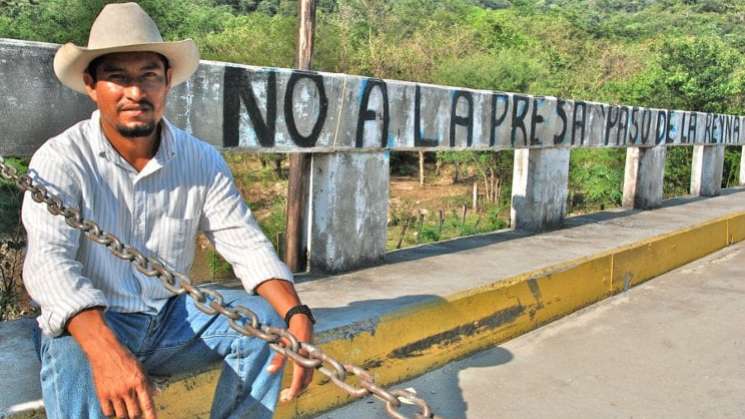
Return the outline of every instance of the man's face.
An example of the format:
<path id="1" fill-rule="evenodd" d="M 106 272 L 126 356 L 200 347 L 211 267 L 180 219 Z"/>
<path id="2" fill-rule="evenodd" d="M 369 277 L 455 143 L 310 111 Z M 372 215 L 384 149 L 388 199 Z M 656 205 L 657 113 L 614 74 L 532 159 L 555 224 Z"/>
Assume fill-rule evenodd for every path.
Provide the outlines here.
<path id="1" fill-rule="evenodd" d="M 95 69 L 95 80 L 88 74 L 84 73 L 84 79 L 89 96 L 98 106 L 104 128 L 114 129 L 121 135 L 128 138 L 149 137 L 155 130 L 163 115 L 171 78 L 171 69 L 166 70 L 164 62 L 158 54 L 150 52 L 112 53 L 102 57 Z"/>

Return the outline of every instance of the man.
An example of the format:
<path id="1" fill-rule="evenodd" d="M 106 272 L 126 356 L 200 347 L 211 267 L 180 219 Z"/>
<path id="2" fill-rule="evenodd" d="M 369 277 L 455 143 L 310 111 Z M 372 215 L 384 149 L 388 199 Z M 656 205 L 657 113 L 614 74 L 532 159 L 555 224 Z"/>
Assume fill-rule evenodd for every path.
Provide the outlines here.
<path id="1" fill-rule="evenodd" d="M 258 314 L 262 324 L 288 328 L 301 341 L 311 340 L 313 319 L 309 310 L 301 304 L 293 288 L 291 271 L 279 260 L 235 188 L 227 165 L 215 149 L 171 125 L 163 116 L 169 88 L 188 79 L 198 67 L 199 55 L 193 41 L 163 42 L 155 23 L 136 3 L 106 5 L 93 24 L 87 49 L 67 43 L 58 50 L 54 62 L 55 73 L 63 84 L 90 97 L 99 109 L 88 120 L 78 123 L 40 148 L 31 161 L 30 174 L 70 205 L 81 209 L 83 217 L 93 219 L 106 231 L 163 262 L 174 271 L 187 273 L 193 261 L 196 233 L 202 230 L 233 267 L 245 290 L 224 291 L 227 305 L 243 304 Z M 271 417 L 278 396 L 283 357 L 273 356 L 266 342 L 234 333 L 224 317 L 203 315 L 187 295 L 173 296 L 158 280 L 141 274 L 130 264 L 111 256 L 104 247 L 88 241 L 60 217 L 50 216 L 41 204 L 25 199 L 22 218 L 28 233 L 28 252 L 24 268 L 25 287 L 42 309 L 38 321 L 43 334 L 40 339 L 41 379 L 46 412 L 49 418 L 156 417 L 147 375 L 169 375 L 202 369 L 223 359 L 224 368 L 217 387 L 211 417 Z M 292 399 L 308 385 L 312 371 L 295 365 L 291 387 L 283 392 L 283 399 Z"/>

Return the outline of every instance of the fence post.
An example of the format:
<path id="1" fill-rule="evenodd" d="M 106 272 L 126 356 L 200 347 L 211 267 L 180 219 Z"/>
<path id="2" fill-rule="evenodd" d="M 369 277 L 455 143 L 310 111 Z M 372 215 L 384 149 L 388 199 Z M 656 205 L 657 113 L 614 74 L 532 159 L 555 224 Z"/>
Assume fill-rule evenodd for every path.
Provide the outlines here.
<path id="1" fill-rule="evenodd" d="M 373 152 L 369 153 L 344 153 L 314 154 L 312 160 L 310 232 L 309 242 L 310 270 L 324 272 L 339 272 L 377 263 L 382 261 L 386 249 L 388 204 L 389 196 L 389 154 L 385 152 Z"/>
<path id="2" fill-rule="evenodd" d="M 290 153 L 289 158 L 289 172 L 287 199 L 287 210 L 285 256 L 285 261 L 290 269 L 295 273 L 307 270 L 304 235 L 304 230 L 307 225 L 307 213 L 308 189 L 307 180 L 310 176 L 310 156 L 302 153 Z M 314 0 L 301 0 L 298 4 L 298 14 L 299 22 L 296 64 L 298 69 L 310 71 L 314 48 L 314 43 L 316 4 Z"/>
<path id="3" fill-rule="evenodd" d="M 661 206 L 663 196 L 664 174 L 666 151 L 664 146 L 646 148 L 636 147 L 627 149 L 622 203 L 624 207 L 636 209 L 651 209 Z"/>
<path id="4" fill-rule="evenodd" d="M 698 145 L 694 146 L 692 169 L 690 194 L 696 196 L 717 196 L 721 191 L 721 187 L 723 171 L 725 146 L 721 144 L 716 145 Z"/>
<path id="5" fill-rule="evenodd" d="M 570 148 L 547 148 L 545 149 L 519 149 L 514 152 L 514 168 L 512 194 L 511 224 L 514 229 L 530 231 L 539 231 L 560 226 L 566 214 L 566 204 L 568 192 L 568 183 Z"/>
<path id="6" fill-rule="evenodd" d="M 741 152 L 740 170 L 739 177 L 739 185 L 745 185 L 745 146 L 743 146 Z"/>

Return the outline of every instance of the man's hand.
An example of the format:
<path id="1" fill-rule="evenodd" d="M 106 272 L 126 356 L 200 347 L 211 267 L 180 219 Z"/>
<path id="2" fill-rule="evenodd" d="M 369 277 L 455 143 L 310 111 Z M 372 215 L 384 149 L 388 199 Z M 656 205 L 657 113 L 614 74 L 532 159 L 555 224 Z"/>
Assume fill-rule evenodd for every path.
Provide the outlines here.
<path id="1" fill-rule="evenodd" d="M 262 283 L 256 288 L 256 292 L 268 301 L 280 315 L 284 316 L 290 308 L 300 304 L 300 300 L 296 293 L 293 284 L 287 281 L 276 279 L 271 279 Z M 281 402 L 292 400 L 305 390 L 312 380 L 313 369 L 304 367 L 293 361 L 293 378 L 289 388 L 282 390 L 280 397 Z M 298 314 L 291 318 L 288 330 L 301 342 L 312 342 L 313 324 L 305 314 Z M 286 361 L 285 357 L 276 353 L 268 369 L 269 373 L 278 373 Z"/>
<path id="2" fill-rule="evenodd" d="M 103 415 L 121 418 L 136 418 L 155 419 L 156 415 L 152 395 L 152 390 L 147 377 L 139 363 L 127 348 L 122 345 L 105 322 L 101 308 L 97 308 L 82 311 L 69 321 L 67 329 L 80 345 L 89 360 L 97 395 Z"/>
<path id="3" fill-rule="evenodd" d="M 156 417 L 152 399 L 152 391 L 147 377 L 143 372 L 139 363 L 127 349 L 120 346 L 118 347 L 113 346 L 106 351 L 94 356 L 89 356 L 94 381 L 103 414 L 107 416 L 115 416 L 119 418 L 138 418 L 143 417 L 147 419 Z"/>
<path id="4" fill-rule="evenodd" d="M 305 390 L 312 380 L 313 373 L 314 369 L 304 367 L 293 361 L 293 372 L 292 381 L 290 387 L 282 390 L 279 401 L 284 402 L 292 400 Z M 312 323 L 305 315 L 300 314 L 292 317 L 288 330 L 301 342 L 310 342 L 312 338 Z M 276 373 L 280 371 L 286 360 L 285 356 L 276 353 L 271 364 L 268 368 L 269 372 Z"/>

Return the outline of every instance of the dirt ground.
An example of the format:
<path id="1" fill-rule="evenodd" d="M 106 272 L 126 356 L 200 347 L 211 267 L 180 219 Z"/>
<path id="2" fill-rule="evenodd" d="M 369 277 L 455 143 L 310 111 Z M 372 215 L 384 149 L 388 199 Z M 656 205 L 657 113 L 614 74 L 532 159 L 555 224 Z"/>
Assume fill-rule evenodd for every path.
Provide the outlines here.
<path id="1" fill-rule="evenodd" d="M 445 177 L 441 177 L 437 179 L 426 179 L 424 185 L 420 185 L 418 178 L 411 176 L 392 176 L 390 183 L 390 204 L 394 205 L 406 200 L 417 203 L 424 208 L 437 208 L 441 207 L 453 198 L 462 197 L 468 197 L 471 192 L 472 187 L 470 183 L 461 183 L 453 184 L 451 179 Z"/>

